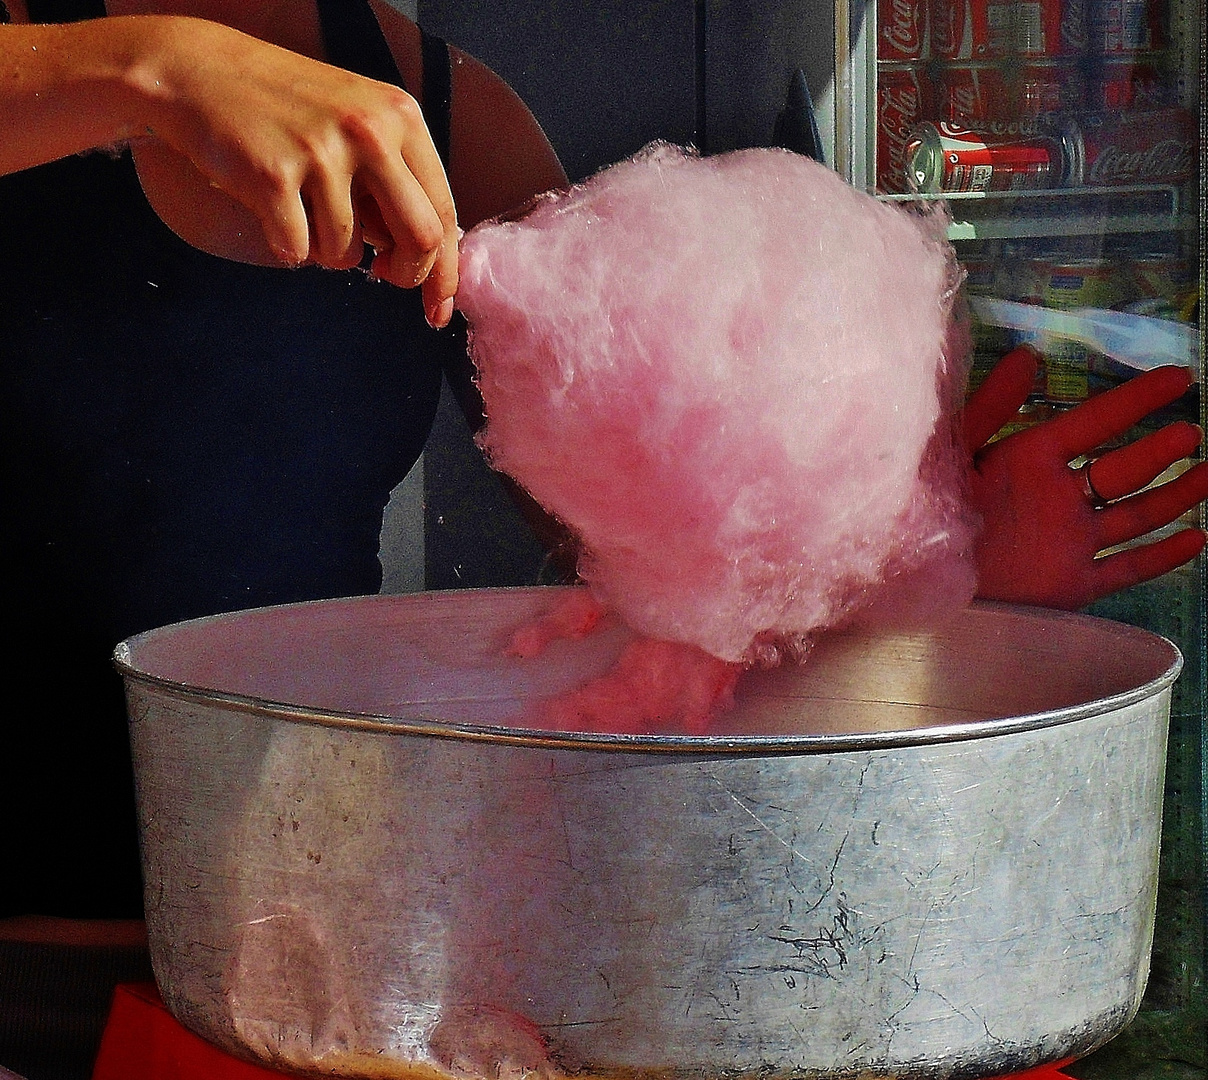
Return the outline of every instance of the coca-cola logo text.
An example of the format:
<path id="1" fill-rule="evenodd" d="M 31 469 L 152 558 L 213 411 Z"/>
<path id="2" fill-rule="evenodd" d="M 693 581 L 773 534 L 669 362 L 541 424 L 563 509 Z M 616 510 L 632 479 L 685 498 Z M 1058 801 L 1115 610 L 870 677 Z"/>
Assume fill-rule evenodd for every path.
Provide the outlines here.
<path id="1" fill-rule="evenodd" d="M 921 94 L 917 87 L 907 85 L 893 88 L 882 87 L 879 97 L 878 181 L 882 189 L 888 191 L 899 191 L 905 189 L 905 165 L 910 134 L 921 112 Z"/>
<path id="2" fill-rule="evenodd" d="M 881 34 L 892 51 L 908 58 L 919 57 L 921 50 L 919 0 L 885 0 L 880 6 L 879 16 L 882 22 Z"/>
<path id="3" fill-rule="evenodd" d="M 882 88 L 880 104 L 880 127 L 885 132 L 900 130 L 904 131 L 912 126 L 921 113 L 921 96 L 917 88 L 908 85 L 894 88 Z"/>
<path id="4" fill-rule="evenodd" d="M 1154 146 L 1134 151 L 1110 144 L 1102 148 L 1087 173 L 1086 180 L 1089 185 L 1116 185 L 1151 182 L 1170 182 L 1184 179 L 1191 175 L 1194 165 L 1191 145 L 1185 141 L 1171 139 L 1158 142 Z"/>
<path id="5" fill-rule="evenodd" d="M 1034 118 L 1022 117 L 1009 119 L 981 119 L 971 120 L 963 117 L 960 122 L 944 121 L 938 125 L 942 134 L 960 139 L 969 134 L 1003 136 L 1015 136 L 1032 137 L 1044 133 L 1040 122 Z"/>
<path id="6" fill-rule="evenodd" d="M 969 7 L 970 0 L 932 0 L 929 6 L 932 46 L 938 55 L 949 58 L 956 58 L 960 53 L 966 29 L 971 23 L 972 17 Z"/>
<path id="7" fill-rule="evenodd" d="M 973 117 L 983 111 L 980 104 L 980 95 L 977 88 L 971 85 L 954 85 L 949 88 L 949 106 L 953 116 L 966 117 Z"/>

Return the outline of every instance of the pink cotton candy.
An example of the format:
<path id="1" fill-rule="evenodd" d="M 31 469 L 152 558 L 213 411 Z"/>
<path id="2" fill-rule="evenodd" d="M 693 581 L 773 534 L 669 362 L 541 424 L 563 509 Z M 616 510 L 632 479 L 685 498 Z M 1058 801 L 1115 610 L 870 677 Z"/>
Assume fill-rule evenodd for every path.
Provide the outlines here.
<path id="1" fill-rule="evenodd" d="M 713 716 L 732 705 L 734 691 L 742 666 L 715 658 L 695 646 L 640 637 L 626 647 L 611 670 L 577 690 L 539 701 L 533 719 L 543 728 L 553 730 L 604 732 L 615 734 L 639 734 L 658 733 L 701 734 L 706 732 Z"/>
<path id="2" fill-rule="evenodd" d="M 780 150 L 749 150 L 704 159 L 658 144 L 566 193 L 547 195 L 521 220 L 481 224 L 463 238 L 458 306 L 466 314 L 488 420 L 480 441 L 493 466 L 511 475 L 582 540 L 581 576 L 599 602 L 644 636 L 687 644 L 729 663 L 772 662 L 785 652 L 800 657 L 818 633 L 871 606 L 890 615 L 962 605 L 973 594 L 972 530 L 963 499 L 963 464 L 953 442 L 952 415 L 963 386 L 963 366 L 945 346 L 958 270 L 940 223 L 864 196 L 811 160 Z"/>
<path id="3" fill-rule="evenodd" d="M 568 593 L 549 612 L 535 620 L 516 629 L 506 653 L 524 659 L 539 656 L 553 641 L 565 638 L 580 639 L 594 631 L 606 613 L 589 591 L 575 590 Z"/>
<path id="4" fill-rule="evenodd" d="M 608 732 L 616 735 L 657 733 L 702 734 L 715 714 L 730 707 L 743 665 L 725 662 L 690 644 L 638 637 L 627 643 L 610 670 L 575 690 L 537 701 L 524 723 L 549 730 Z M 515 630 L 506 654 L 528 660 L 540 654 L 556 640 L 581 639 L 608 622 L 608 613 L 585 588 L 557 592 L 553 602 L 545 613 Z"/>

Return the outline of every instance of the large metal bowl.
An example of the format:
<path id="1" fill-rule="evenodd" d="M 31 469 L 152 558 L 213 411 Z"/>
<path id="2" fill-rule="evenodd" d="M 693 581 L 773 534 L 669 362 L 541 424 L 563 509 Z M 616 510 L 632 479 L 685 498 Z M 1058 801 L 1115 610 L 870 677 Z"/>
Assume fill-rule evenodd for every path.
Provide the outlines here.
<path id="1" fill-rule="evenodd" d="M 1089 1051 L 1115 1034 L 1137 1009 L 1147 972 L 1154 911 L 1169 695 L 1181 662 L 1174 645 L 1145 631 L 1083 616 L 979 605 L 932 633 L 832 633 L 802 667 L 746 675 L 735 706 L 708 737 L 574 735 L 525 729 L 526 704 L 606 670 L 626 637 L 616 628 L 523 662 L 502 655 L 512 628 L 550 606 L 557 590 L 525 589 L 350 599 L 245 612 L 167 627 L 124 642 L 116 657 L 126 678 L 141 822 L 148 925 L 159 988 L 175 1016 L 208 1039 L 245 1058 L 320 1075 L 508 1078 L 573 1071 L 640 1076 L 953 1077 L 997 1075 Z"/>

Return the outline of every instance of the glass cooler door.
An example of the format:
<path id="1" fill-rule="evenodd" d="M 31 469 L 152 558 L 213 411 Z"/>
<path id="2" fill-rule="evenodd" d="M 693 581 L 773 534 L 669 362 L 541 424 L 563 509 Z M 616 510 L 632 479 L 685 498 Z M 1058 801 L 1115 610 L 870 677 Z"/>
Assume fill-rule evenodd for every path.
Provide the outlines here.
<path id="1" fill-rule="evenodd" d="M 951 213 L 950 235 L 967 272 L 965 288 L 975 319 L 974 384 L 1015 342 L 1032 340 L 1044 355 L 1039 377 L 1016 424 L 1034 424 L 1133 376 L 1146 359 L 1084 333 L 1081 340 L 1036 328 L 1037 314 L 1085 309 L 1162 319 L 1165 327 L 1125 320 L 1126 328 L 1149 327 L 1137 351 L 1192 363 L 1204 352 L 1198 302 L 1203 289 L 1202 0 L 877 0 L 857 9 L 840 0 L 835 13 L 834 162 L 852 183 L 892 200 L 943 199 Z M 1095 605 L 1092 612 L 1143 626 L 1175 640 L 1187 663 L 1175 689 L 1168 766 L 1158 913 L 1150 979 L 1142 1011 L 1122 1036 L 1070 1070 L 1084 1077 L 1203 1077 L 1208 1014 L 1205 1003 L 1205 572 L 1203 556 L 1196 563 Z M 1179 415 L 1207 427 L 1198 385 L 1175 408 L 1149 421 L 1156 426 Z"/>

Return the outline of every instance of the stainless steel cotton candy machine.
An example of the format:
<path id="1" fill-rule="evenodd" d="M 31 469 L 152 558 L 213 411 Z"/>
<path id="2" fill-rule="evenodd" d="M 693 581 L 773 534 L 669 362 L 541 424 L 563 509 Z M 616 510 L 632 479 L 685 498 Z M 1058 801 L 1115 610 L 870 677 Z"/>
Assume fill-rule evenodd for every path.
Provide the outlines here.
<path id="1" fill-rule="evenodd" d="M 166 627 L 123 643 L 116 656 L 127 682 L 141 821 L 148 925 L 159 989 L 180 1021 L 233 1054 L 314 1075 L 495 1078 L 580 1072 L 637 1077 L 966 1077 L 998 1075 L 1088 1051 L 1114 1035 L 1137 1009 L 1146 977 L 1154 911 L 1169 695 L 1181 661 L 1171 643 L 1138 629 L 1081 616 L 977 605 L 942 629 L 918 634 L 831 633 L 802 667 L 748 674 L 733 708 L 707 737 L 554 733 L 525 729 L 525 705 L 605 671 L 626 640 L 623 628 L 555 645 L 535 661 L 504 656 L 511 630 L 549 607 L 557 590 L 524 589 L 341 600 L 245 612 Z"/>

